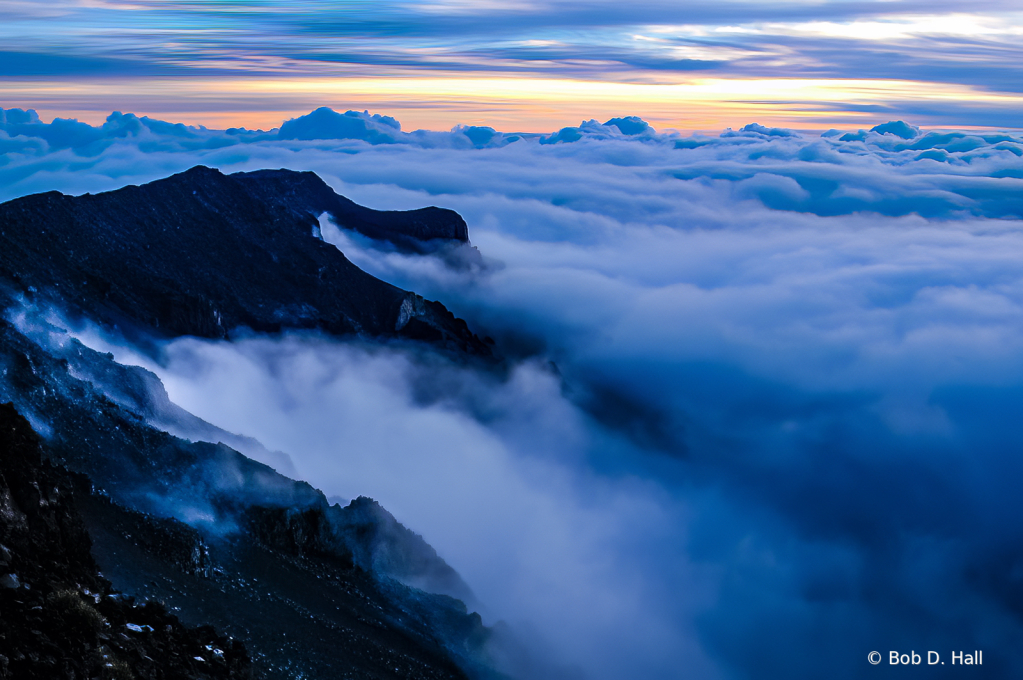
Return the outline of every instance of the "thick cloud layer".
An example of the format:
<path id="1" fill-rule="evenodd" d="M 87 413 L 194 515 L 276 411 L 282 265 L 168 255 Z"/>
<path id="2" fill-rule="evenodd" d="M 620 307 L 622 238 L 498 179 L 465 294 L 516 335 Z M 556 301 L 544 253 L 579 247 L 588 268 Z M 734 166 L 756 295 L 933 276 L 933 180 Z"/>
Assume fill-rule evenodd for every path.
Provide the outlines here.
<path id="1" fill-rule="evenodd" d="M 490 617 L 529 623 L 554 651 L 552 663 L 578 667 L 587 677 L 862 677 L 907 671 L 866 663 L 867 652 L 896 650 L 985 650 L 984 677 L 1014 677 L 1023 667 L 1023 521 L 1014 489 L 1023 469 L 1015 417 L 1023 404 L 1023 141 L 1017 135 L 925 132 L 901 123 L 810 137 L 755 125 L 715 137 L 660 135 L 631 120 L 592 122 L 537 138 L 472 141 L 462 128 L 423 140 L 366 114 L 352 115 L 396 142 L 343 138 L 285 139 L 272 133 L 141 129 L 85 151 L 13 130 L 9 111 L 1 177 L 8 197 L 40 190 L 94 191 L 155 178 L 200 162 L 230 171 L 272 166 L 316 171 L 343 194 L 376 208 L 449 207 L 464 215 L 483 262 L 455 269 L 439 258 L 388 253 L 323 221 L 322 234 L 362 267 L 386 280 L 442 301 L 513 360 L 507 375 L 485 374 L 406 347 L 379 348 L 306 336 L 212 344 L 184 340 L 168 345 L 161 373 L 173 398 L 200 416 L 289 453 L 299 474 L 336 495 L 371 494 L 439 549 L 476 590 Z M 963 671 L 948 665 L 927 671 L 937 678 Z"/>

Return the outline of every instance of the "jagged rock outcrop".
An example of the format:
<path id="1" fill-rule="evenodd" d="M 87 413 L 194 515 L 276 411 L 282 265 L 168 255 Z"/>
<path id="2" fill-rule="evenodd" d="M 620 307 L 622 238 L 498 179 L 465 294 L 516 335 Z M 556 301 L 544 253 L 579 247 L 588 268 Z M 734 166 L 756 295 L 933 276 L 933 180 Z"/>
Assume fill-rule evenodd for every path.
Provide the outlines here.
<path id="1" fill-rule="evenodd" d="M 434 208 L 405 212 L 378 212 L 357 205 L 336 195 L 312 173 L 265 171 L 228 176 L 202 165 L 165 179 L 100 194 L 73 197 L 51 192 L 24 197 L 0 205 L 0 283 L 29 297 L 39 296 L 70 311 L 107 325 L 117 325 L 127 334 L 139 329 L 150 335 L 224 338 L 240 327 L 270 333 L 290 329 L 318 329 L 337 335 L 355 334 L 375 338 L 402 337 L 423 340 L 468 354 L 489 355 L 491 349 L 439 303 L 424 300 L 369 275 L 350 262 L 337 248 L 314 236 L 320 212 L 333 212 L 340 223 L 379 238 L 411 243 L 467 239 L 465 224 L 455 213 Z M 416 301 L 409 316 L 409 299 Z"/>
<path id="2" fill-rule="evenodd" d="M 375 500 L 360 495 L 344 508 L 332 507 L 330 526 L 336 542 L 349 546 L 354 563 L 369 571 L 389 574 L 409 584 L 419 586 L 431 592 L 443 593 L 468 603 L 474 602 L 474 596 L 457 572 L 439 557 L 435 549 L 420 536 L 402 525 Z"/>

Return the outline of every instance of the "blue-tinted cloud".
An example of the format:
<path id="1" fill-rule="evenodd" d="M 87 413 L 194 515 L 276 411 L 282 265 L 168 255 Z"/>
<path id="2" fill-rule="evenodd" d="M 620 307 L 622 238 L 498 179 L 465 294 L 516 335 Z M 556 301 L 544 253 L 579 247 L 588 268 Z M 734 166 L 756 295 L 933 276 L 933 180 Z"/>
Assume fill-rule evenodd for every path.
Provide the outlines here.
<path id="1" fill-rule="evenodd" d="M 280 127 L 279 138 L 287 140 L 358 139 L 374 144 L 383 143 L 395 143 L 401 130 L 398 122 L 392 117 L 349 111 L 344 114 L 339 114 L 328 108 L 322 107 L 305 116 L 287 121 Z"/>

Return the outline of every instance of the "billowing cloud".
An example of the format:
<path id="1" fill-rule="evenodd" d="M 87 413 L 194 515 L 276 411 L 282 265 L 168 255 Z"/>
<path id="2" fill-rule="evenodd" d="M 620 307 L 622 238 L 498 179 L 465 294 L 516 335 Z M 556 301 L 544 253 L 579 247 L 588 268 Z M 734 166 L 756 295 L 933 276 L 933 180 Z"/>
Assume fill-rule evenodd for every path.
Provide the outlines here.
<path id="1" fill-rule="evenodd" d="M 214 345 L 185 339 L 168 345 L 158 371 L 174 399 L 207 420 L 289 454 L 298 474 L 338 496 L 372 495 L 433 544 L 476 590 L 490 617 L 529 623 L 555 651 L 553 660 L 595 678 L 676 678 L 683 667 L 694 677 L 863 677 L 869 651 L 984 649 L 987 672 L 1009 678 L 1023 669 L 1023 532 L 1014 485 L 1023 471 L 1015 417 L 1023 400 L 1023 139 L 1014 134 L 931 132 L 897 122 L 812 136 L 754 124 L 711 137 L 656 133 L 632 119 L 587 123 L 541 137 L 469 136 L 464 128 L 418 136 L 361 113 L 347 116 L 394 132 L 388 145 L 331 131 L 306 140 L 265 133 L 163 127 L 143 120 L 127 134 L 95 127 L 85 147 L 62 143 L 23 114 L 7 112 L 0 180 L 7 197 L 41 190 L 96 191 L 162 176 L 200 162 L 228 171 L 277 166 L 316 171 L 342 194 L 371 207 L 401 209 L 436 204 L 463 214 L 482 260 L 459 268 L 440 258 L 389 252 L 323 221 L 322 235 L 370 273 L 443 302 L 510 359 L 503 373 L 477 370 L 419 350 L 297 336 Z"/>

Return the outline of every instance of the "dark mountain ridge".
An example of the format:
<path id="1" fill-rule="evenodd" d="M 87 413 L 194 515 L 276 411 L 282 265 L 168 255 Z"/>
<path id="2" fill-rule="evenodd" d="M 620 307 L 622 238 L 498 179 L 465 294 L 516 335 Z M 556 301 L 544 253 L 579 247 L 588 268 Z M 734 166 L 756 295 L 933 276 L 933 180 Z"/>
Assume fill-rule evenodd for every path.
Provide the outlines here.
<path id="1" fill-rule="evenodd" d="M 54 192 L 23 197 L 0 205 L 0 280 L 21 293 L 40 292 L 67 311 L 128 332 L 135 329 L 165 337 L 186 335 L 224 339 L 240 328 L 272 333 L 288 329 L 318 329 L 331 334 L 423 340 L 464 353 L 488 356 L 491 349 L 441 305 L 384 282 L 357 268 L 337 248 L 320 240 L 317 216 L 330 211 L 339 225 L 377 237 L 428 249 L 431 242 L 467 241 L 466 225 L 456 213 L 436 208 L 405 212 L 380 212 L 359 206 L 336 194 L 314 174 L 280 170 L 227 175 L 201 165 L 165 179 L 100 194 L 73 197 Z"/>
<path id="2" fill-rule="evenodd" d="M 244 182 L 252 194 L 271 204 L 302 213 L 317 216 L 325 212 L 330 214 L 338 226 L 356 231 L 370 238 L 388 242 L 405 252 L 428 253 L 449 244 L 468 244 L 468 226 L 459 214 L 451 210 L 429 207 L 407 211 L 378 211 L 357 204 L 343 196 L 339 196 L 314 173 L 282 170 L 260 170 L 255 172 L 237 173 L 230 176 Z"/>

